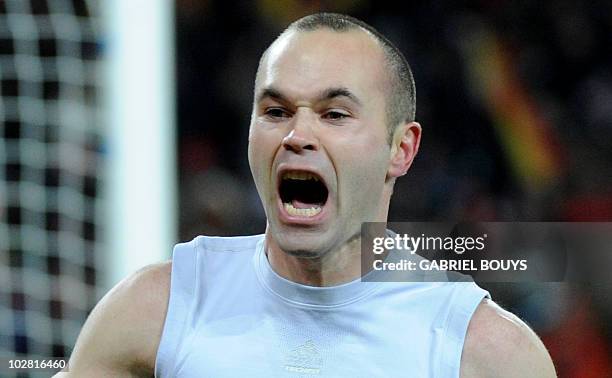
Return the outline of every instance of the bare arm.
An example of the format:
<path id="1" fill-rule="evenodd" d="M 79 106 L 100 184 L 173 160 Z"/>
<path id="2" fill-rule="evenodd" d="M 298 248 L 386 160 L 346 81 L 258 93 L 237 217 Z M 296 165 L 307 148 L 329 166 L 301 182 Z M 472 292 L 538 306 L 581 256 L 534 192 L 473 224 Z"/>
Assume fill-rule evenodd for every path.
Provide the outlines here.
<path id="1" fill-rule="evenodd" d="M 65 378 L 74 377 L 136 377 L 153 375 L 156 355 L 167 310 L 170 280 L 171 263 L 167 262 L 144 268 L 121 282 L 110 291 L 95 307 L 82 329 L 69 362 L 69 373 L 58 373 L 57 377 Z"/>
<path id="2" fill-rule="evenodd" d="M 460 378 L 483 378 L 487 377 L 504 378 L 524 377 L 547 378 L 556 377 L 554 366 L 549 354 L 540 339 L 526 324 L 513 314 L 503 309 L 490 300 L 486 299 L 478 307 L 469 324 L 461 361 Z"/>

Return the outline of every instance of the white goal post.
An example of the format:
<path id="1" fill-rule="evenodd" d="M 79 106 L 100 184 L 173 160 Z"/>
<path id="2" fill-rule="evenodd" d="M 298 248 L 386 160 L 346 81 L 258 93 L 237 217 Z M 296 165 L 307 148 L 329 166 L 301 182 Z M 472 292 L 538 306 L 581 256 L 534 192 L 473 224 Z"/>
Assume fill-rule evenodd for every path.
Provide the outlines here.
<path id="1" fill-rule="evenodd" d="M 175 242 L 177 231 L 175 208 L 176 198 L 174 103 L 174 57 L 173 2 L 168 0 L 108 0 L 101 3 L 104 28 L 106 32 L 106 75 L 107 85 L 104 100 L 109 128 L 108 175 L 108 199 L 107 228 L 109 235 L 108 272 L 106 286 L 110 286 L 144 265 L 167 259 Z"/>

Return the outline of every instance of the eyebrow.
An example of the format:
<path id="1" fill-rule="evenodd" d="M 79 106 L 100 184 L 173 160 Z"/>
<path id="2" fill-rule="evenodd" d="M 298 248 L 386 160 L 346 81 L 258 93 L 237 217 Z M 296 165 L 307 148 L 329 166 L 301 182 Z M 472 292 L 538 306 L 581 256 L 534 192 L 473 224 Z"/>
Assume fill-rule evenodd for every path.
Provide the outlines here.
<path id="1" fill-rule="evenodd" d="M 344 87 L 332 87 L 324 90 L 318 95 L 316 101 L 318 102 L 322 101 L 329 100 L 339 97 L 344 97 L 355 103 L 355 104 L 362 107 L 362 103 L 357 96 L 352 93 L 351 91 Z M 268 87 L 263 89 L 257 97 L 257 102 L 261 102 L 265 98 L 270 98 L 278 100 L 284 102 L 289 102 L 287 98 L 277 89 L 273 87 Z"/>

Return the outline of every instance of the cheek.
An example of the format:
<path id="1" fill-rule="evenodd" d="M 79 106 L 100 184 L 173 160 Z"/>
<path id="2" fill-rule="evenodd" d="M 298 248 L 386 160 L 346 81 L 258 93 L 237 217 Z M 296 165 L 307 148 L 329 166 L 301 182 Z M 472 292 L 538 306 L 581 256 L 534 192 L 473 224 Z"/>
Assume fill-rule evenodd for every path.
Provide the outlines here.
<path id="1" fill-rule="evenodd" d="M 368 157 L 357 160 L 355 158 L 350 166 L 353 187 L 356 189 L 355 194 L 361 197 L 367 197 L 378 196 L 384 185 L 386 174 L 386 167 L 384 159 L 381 159 L 380 155 L 377 156 L 373 154 L 363 154 Z M 371 197 L 370 201 L 374 199 Z"/>
<path id="2" fill-rule="evenodd" d="M 262 190 L 261 186 L 268 183 L 270 176 L 272 162 L 278 145 L 277 139 L 272 133 L 268 133 L 263 130 L 254 130 L 252 129 L 249 135 L 248 156 L 249 165 L 255 182 L 259 189 Z"/>
<path id="3" fill-rule="evenodd" d="M 264 143 L 256 137 L 252 137 L 249 142 L 248 153 L 250 167 L 256 181 L 262 178 L 262 173 L 267 165 L 267 149 Z"/>
<path id="4" fill-rule="evenodd" d="M 367 142 L 361 143 L 351 143 L 349 148 L 342 148 L 336 156 L 336 162 L 340 179 L 340 184 L 344 183 L 346 187 L 342 189 L 344 195 L 357 203 L 361 201 L 365 201 L 369 203 L 377 202 L 373 199 L 379 197 L 384 186 L 388 165 L 389 150 L 383 142 L 376 140 L 368 140 Z"/>

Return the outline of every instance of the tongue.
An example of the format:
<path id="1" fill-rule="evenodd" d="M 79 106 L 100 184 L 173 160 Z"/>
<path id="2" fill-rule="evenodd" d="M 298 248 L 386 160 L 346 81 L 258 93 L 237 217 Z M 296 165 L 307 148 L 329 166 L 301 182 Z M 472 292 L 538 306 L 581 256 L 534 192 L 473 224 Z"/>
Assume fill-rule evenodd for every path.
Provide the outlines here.
<path id="1" fill-rule="evenodd" d="M 294 198 L 291 202 L 291 203 L 294 208 L 301 209 L 308 209 L 314 207 L 319 207 L 319 205 L 315 204 L 313 204 L 305 203 L 295 199 Z"/>

